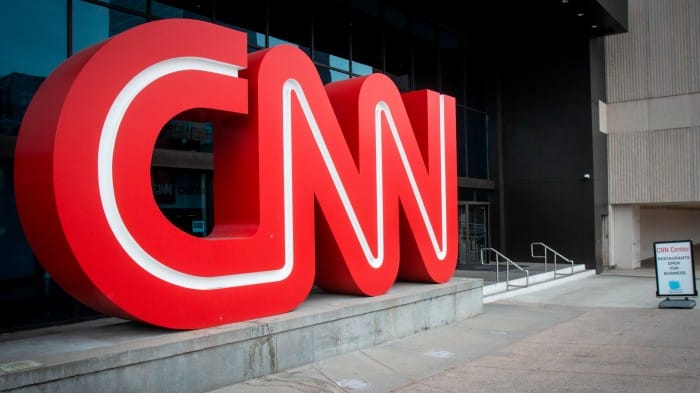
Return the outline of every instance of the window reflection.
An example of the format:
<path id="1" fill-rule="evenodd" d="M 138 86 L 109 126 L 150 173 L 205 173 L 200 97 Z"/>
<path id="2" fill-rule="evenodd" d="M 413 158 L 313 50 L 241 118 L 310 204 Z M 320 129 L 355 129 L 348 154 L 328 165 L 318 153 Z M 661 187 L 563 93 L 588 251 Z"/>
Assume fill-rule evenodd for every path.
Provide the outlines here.
<path id="1" fill-rule="evenodd" d="M 23 72 L 10 72 L 10 73 L 0 77 L 0 96 L 4 102 L 0 110 L 0 135 L 9 135 L 16 136 L 19 131 L 21 121 L 32 97 L 45 78 L 42 76 L 31 75 Z"/>
<path id="2" fill-rule="evenodd" d="M 4 4 L 0 17 L 0 47 L 0 78 L 13 73 L 19 73 L 32 76 L 47 76 L 67 55 L 67 29 L 66 20 L 67 6 L 65 1 L 53 0 L 28 0 L 26 1 L 14 1 L 8 6 Z"/>
<path id="3" fill-rule="evenodd" d="M 347 73 L 341 72 L 324 67 L 320 66 L 317 66 L 317 69 L 323 83 L 326 84 L 332 82 L 344 80 L 349 79 L 351 76 Z"/>
<path id="4" fill-rule="evenodd" d="M 128 9 L 146 14 L 146 6 L 147 0 L 98 0 L 102 3 L 109 4 Z"/>
<path id="5" fill-rule="evenodd" d="M 352 73 L 355 75 L 368 75 L 372 73 L 373 72 L 373 68 L 371 66 L 357 62 L 353 61 L 352 64 Z"/>
<path id="6" fill-rule="evenodd" d="M 269 47 L 272 47 L 285 44 L 290 45 L 297 47 L 300 47 L 297 44 L 292 42 L 281 39 L 276 37 L 270 36 L 269 39 Z"/>
<path id="7" fill-rule="evenodd" d="M 81 1 L 75 1 L 73 5 L 73 54 L 114 35 L 133 27 L 146 22 L 146 19 L 119 11 L 88 3 Z"/>
<path id="8" fill-rule="evenodd" d="M 410 77 L 411 69 L 411 53 L 410 40 L 406 39 L 407 30 L 397 29 L 387 27 L 385 33 L 386 47 L 392 49 L 386 51 L 386 55 L 385 63 L 386 67 L 385 71 L 388 76 L 390 76 L 399 89 L 405 91 L 411 89 L 411 81 Z"/>
<path id="9" fill-rule="evenodd" d="M 300 49 L 308 56 L 309 56 L 311 52 L 311 48 L 303 47 L 293 42 L 281 39 L 271 36 L 269 36 L 269 47 L 272 47 L 285 44 L 294 46 Z"/>
<path id="10" fill-rule="evenodd" d="M 487 117 L 485 113 L 469 110 L 467 112 L 467 129 L 468 139 L 467 143 L 468 175 L 469 177 L 489 179 L 488 160 L 488 152 L 489 148 L 488 144 Z"/>
<path id="11" fill-rule="evenodd" d="M 22 118 L 34 94 L 47 75 L 65 59 L 67 52 L 67 5 L 65 1 L 47 0 L 29 0 L 5 5 L 0 16 L 0 54 L 0 136 L 5 144 L 18 134 Z M 34 319 L 42 319 L 46 312 L 45 307 L 49 294 L 41 292 L 48 280 L 29 247 L 21 228 L 15 205 L 13 182 L 13 163 L 11 152 L 9 157 L 0 154 L 0 256 L 0 309 L 3 313 L 0 331 L 30 315 Z M 2 147 L 0 150 L 12 152 L 12 148 Z"/>
<path id="12" fill-rule="evenodd" d="M 210 210 L 210 203 L 212 188 L 212 171 L 202 170 L 161 167 L 151 167 L 152 187 L 154 198 L 164 216 L 174 225 L 181 230 L 194 236 L 203 237 L 209 234 L 213 227 L 213 214 Z"/>
<path id="13" fill-rule="evenodd" d="M 214 8 L 215 22 L 226 26 L 230 26 L 239 31 L 244 31 L 248 33 L 248 44 L 250 48 L 266 48 L 266 39 L 265 34 L 267 27 L 266 14 L 266 2 L 262 1 L 241 2 L 215 1 Z"/>
<path id="14" fill-rule="evenodd" d="M 461 106 L 457 106 L 456 111 L 456 117 L 457 123 L 456 127 L 457 133 L 456 137 L 457 157 L 457 177 L 467 177 L 467 139 L 466 124 L 467 110 Z"/>
<path id="15" fill-rule="evenodd" d="M 340 70 L 349 72 L 350 44 L 350 23 L 348 11 L 343 2 L 319 2 L 316 8 L 316 17 L 313 21 L 314 25 L 314 55 L 313 60 L 320 64 L 335 68 Z"/>
<path id="16" fill-rule="evenodd" d="M 241 32 L 245 32 L 247 36 L 248 53 L 254 52 L 258 50 L 263 49 L 267 47 L 265 34 L 239 26 L 221 22 L 217 22 L 218 24 Z"/>
<path id="17" fill-rule="evenodd" d="M 39 0 L 30 0 L 21 2 L 14 2 L 0 13 L 0 36 L 4 37 L 0 42 L 0 51 L 3 55 L 0 59 L 0 95 L 2 102 L 0 109 L 0 135 L 17 135 L 22 118 L 33 95 L 48 74 L 67 56 L 67 33 L 66 18 L 67 6 L 65 1 Z M 10 215 L 7 211 L 0 211 L 0 216 Z"/>
<path id="18" fill-rule="evenodd" d="M 351 5 L 358 10 L 353 10 L 352 15 L 352 57 L 353 61 L 358 61 L 357 65 L 363 65 L 370 68 L 375 67 L 379 69 L 383 69 L 383 42 L 382 25 L 379 10 L 380 2 L 357 2 L 353 1 Z M 353 63 L 353 74 L 362 75 L 368 73 L 365 68 L 355 70 L 355 63 Z"/>
<path id="19" fill-rule="evenodd" d="M 340 70 L 350 72 L 350 61 L 346 58 L 341 57 L 320 51 L 315 51 L 314 58 L 315 62 L 321 65 L 333 68 Z"/>
<path id="20" fill-rule="evenodd" d="M 271 3 L 271 11 L 269 14 L 268 29 L 270 37 L 270 47 L 277 45 L 280 42 L 293 43 L 304 50 L 309 56 L 311 53 L 311 16 L 313 13 L 313 4 L 310 2 L 289 1 L 291 2 L 275 2 Z M 273 37 L 278 41 L 273 42 Z"/>
<path id="21" fill-rule="evenodd" d="M 206 20 L 210 20 L 212 8 L 211 0 L 207 1 L 200 0 L 195 2 L 187 1 L 169 0 L 171 1 L 152 1 L 151 8 L 151 13 L 153 17 L 162 18 L 185 18 Z"/>

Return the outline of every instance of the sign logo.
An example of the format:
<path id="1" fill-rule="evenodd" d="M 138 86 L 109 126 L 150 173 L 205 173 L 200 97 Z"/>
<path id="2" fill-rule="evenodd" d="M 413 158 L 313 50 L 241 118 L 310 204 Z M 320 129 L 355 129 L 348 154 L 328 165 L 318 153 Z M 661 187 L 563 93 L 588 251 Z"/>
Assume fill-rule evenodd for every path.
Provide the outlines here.
<path id="1" fill-rule="evenodd" d="M 171 19 L 143 24 L 74 55 L 56 69 L 41 86 L 28 108 L 18 138 L 15 157 L 15 185 L 18 210 L 26 235 L 40 261 L 58 284 L 78 300 L 100 312 L 173 329 L 201 328 L 288 312 L 305 300 L 314 284 L 327 291 L 374 296 L 383 294 L 398 280 L 438 283 L 449 281 L 456 267 L 456 164 L 454 99 L 425 89 L 401 94 L 388 77 L 379 74 L 323 85 L 312 62 L 301 50 L 286 44 L 247 55 L 246 34 L 202 21 Z M 181 231 L 166 219 L 156 204 L 150 177 L 151 157 L 156 138 L 167 121 L 193 107 L 208 111 L 214 132 L 214 229 L 203 239 Z"/>

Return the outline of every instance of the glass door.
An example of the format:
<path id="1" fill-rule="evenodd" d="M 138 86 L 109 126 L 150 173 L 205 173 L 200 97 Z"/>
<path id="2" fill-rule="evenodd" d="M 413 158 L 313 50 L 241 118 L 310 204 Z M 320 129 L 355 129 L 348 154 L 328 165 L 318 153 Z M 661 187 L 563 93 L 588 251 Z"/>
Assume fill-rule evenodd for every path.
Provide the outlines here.
<path id="1" fill-rule="evenodd" d="M 466 202 L 459 202 L 458 209 L 458 265 L 467 265 L 468 232 L 468 211 Z"/>
<path id="2" fill-rule="evenodd" d="M 489 204 L 485 203 L 479 203 L 459 202 L 458 209 L 458 238 L 459 242 L 458 259 L 458 266 L 463 266 L 476 264 L 480 264 L 480 250 L 485 247 L 489 247 L 489 233 L 488 226 L 489 218 L 488 216 Z"/>
<path id="3" fill-rule="evenodd" d="M 488 204 L 468 204 L 468 224 L 467 259 L 467 264 L 480 264 L 480 252 L 482 248 L 488 247 L 489 242 L 488 229 Z"/>

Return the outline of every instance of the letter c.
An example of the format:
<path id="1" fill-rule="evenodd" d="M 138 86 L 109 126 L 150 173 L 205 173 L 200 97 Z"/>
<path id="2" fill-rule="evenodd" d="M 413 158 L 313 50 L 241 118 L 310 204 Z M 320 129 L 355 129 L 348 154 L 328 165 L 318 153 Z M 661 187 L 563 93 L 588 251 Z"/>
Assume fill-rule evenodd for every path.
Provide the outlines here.
<path id="1" fill-rule="evenodd" d="M 258 174 L 234 175 L 242 169 L 225 166 L 235 163 L 237 153 L 247 154 L 239 142 L 254 139 L 236 129 L 236 120 L 248 112 L 248 84 L 237 72 L 247 66 L 246 34 L 200 21 L 170 19 L 143 24 L 87 49 L 67 60 L 44 81 L 28 108 L 16 143 L 15 184 L 18 211 L 27 237 L 39 260 L 59 285 L 84 304 L 103 313 L 175 329 L 199 328 L 287 312 L 299 305 L 307 296 L 314 280 L 314 260 L 300 257 L 311 251 L 284 244 L 284 206 L 248 213 L 233 212 L 227 206 L 254 206 L 252 200 L 235 189 L 250 189 L 256 198 L 271 198 L 283 188 L 282 174 L 262 190 L 257 183 Z M 215 230 L 208 238 L 197 238 L 180 231 L 163 216 L 154 200 L 150 176 L 151 156 L 157 135 L 168 120 L 191 108 L 206 108 L 212 114 L 217 132 L 223 134 L 215 147 L 215 199 L 226 201 L 215 215 Z"/>

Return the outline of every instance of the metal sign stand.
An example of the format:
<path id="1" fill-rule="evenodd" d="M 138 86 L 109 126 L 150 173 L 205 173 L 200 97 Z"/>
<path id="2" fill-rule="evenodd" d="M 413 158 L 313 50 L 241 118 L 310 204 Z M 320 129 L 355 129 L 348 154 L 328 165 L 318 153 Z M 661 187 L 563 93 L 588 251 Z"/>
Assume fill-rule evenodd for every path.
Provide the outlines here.
<path id="1" fill-rule="evenodd" d="M 694 299 L 690 299 L 686 297 L 685 299 L 675 299 L 667 298 L 659 303 L 658 308 L 672 308 L 691 309 L 696 306 L 696 302 Z"/>

